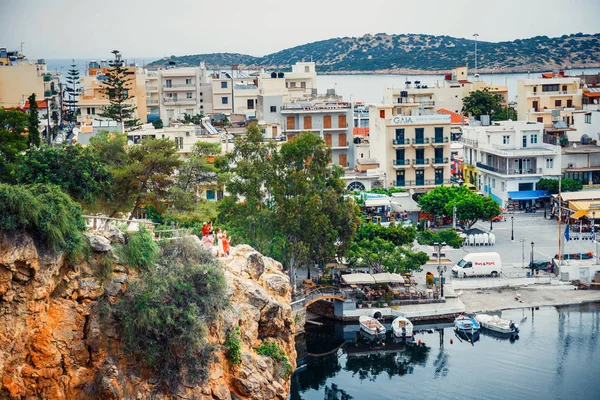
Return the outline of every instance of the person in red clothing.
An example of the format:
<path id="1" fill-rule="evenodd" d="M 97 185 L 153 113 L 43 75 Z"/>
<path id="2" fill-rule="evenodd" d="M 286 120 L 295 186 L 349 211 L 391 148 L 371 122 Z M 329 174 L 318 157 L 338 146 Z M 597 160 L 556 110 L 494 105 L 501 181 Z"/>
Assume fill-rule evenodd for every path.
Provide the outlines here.
<path id="1" fill-rule="evenodd" d="M 223 252 L 225 256 L 229 256 L 230 252 L 230 245 L 231 237 L 228 237 L 227 235 L 227 231 L 224 231 L 223 234 L 222 242 L 223 244 Z"/>
<path id="2" fill-rule="evenodd" d="M 209 227 L 207 223 L 205 222 L 203 222 L 203 226 L 201 232 L 202 230 L 202 235 L 203 237 L 207 235 L 208 235 L 209 229 Z"/>

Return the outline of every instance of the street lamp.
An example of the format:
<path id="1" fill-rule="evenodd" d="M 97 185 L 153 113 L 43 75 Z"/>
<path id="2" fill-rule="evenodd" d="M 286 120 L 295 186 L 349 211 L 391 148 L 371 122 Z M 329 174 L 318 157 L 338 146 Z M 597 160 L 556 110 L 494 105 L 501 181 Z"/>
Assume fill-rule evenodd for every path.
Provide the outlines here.
<path id="1" fill-rule="evenodd" d="M 514 241 L 514 216 L 511 216 L 511 241 Z"/>
<path id="2" fill-rule="evenodd" d="M 530 264 L 531 270 L 531 274 L 533 277 L 534 261 L 534 243 L 532 240 L 531 245 L 532 248 L 531 253 L 531 259 Z"/>
<path id="3" fill-rule="evenodd" d="M 440 298 L 444 298 L 443 283 L 443 273 L 447 271 L 447 266 L 441 266 L 441 249 L 446 246 L 445 242 L 440 243 L 436 242 L 432 244 L 436 250 L 437 254 L 438 262 L 437 270 L 439 274 L 440 278 Z"/>
<path id="4" fill-rule="evenodd" d="M 522 245 L 522 268 L 524 268 L 524 248 L 525 238 L 521 238 L 520 241 Z"/>
<path id="5" fill-rule="evenodd" d="M 494 230 L 493 229 L 493 218 L 491 218 L 490 221 L 490 231 Z"/>
<path id="6" fill-rule="evenodd" d="M 592 214 L 592 237 L 594 241 L 595 247 L 595 262 L 597 265 L 598 261 L 598 242 L 596 237 L 595 236 L 595 211 L 593 211 Z"/>

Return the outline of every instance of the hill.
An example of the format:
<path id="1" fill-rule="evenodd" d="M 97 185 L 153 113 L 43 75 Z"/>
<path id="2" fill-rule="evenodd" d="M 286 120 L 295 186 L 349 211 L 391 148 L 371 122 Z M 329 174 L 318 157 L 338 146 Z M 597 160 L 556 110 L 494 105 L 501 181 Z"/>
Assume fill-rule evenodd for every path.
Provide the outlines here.
<path id="1" fill-rule="evenodd" d="M 153 62 L 151 66 L 166 65 L 170 60 L 181 66 L 198 65 L 201 60 L 210 68 L 229 67 L 233 64 L 239 64 L 247 68 L 288 68 L 297 61 L 308 61 L 312 59 L 317 64 L 319 72 L 374 72 L 387 73 L 413 71 L 423 72 L 448 70 L 458 65 L 474 65 L 474 40 L 469 39 L 419 34 L 388 35 L 382 32 L 374 35 L 368 34 L 361 37 L 334 38 L 305 44 L 260 57 L 255 57 L 242 54 L 222 53 L 174 56 Z M 600 67 L 600 34 L 590 35 L 579 33 L 551 38 L 541 36 L 497 43 L 478 41 L 478 72 L 515 72 L 545 70 L 568 67 Z"/>

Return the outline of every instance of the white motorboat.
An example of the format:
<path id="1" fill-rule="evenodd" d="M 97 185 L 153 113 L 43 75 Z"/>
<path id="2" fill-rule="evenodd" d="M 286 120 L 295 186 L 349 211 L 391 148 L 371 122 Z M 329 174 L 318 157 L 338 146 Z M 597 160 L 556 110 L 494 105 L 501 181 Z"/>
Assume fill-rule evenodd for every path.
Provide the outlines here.
<path id="1" fill-rule="evenodd" d="M 413 325 L 411 321 L 404 317 L 400 316 L 392 320 L 392 331 L 394 335 L 399 338 L 411 338 L 413 335 Z"/>
<path id="2" fill-rule="evenodd" d="M 488 330 L 503 334 L 515 334 L 519 332 L 518 325 L 508 320 L 503 319 L 496 315 L 481 314 L 477 314 L 475 318 L 482 328 L 488 329 Z"/>
<path id="3" fill-rule="evenodd" d="M 385 335 L 387 329 L 376 319 L 371 317 L 365 316 L 360 316 L 359 320 L 360 326 L 365 332 L 375 336 Z"/>

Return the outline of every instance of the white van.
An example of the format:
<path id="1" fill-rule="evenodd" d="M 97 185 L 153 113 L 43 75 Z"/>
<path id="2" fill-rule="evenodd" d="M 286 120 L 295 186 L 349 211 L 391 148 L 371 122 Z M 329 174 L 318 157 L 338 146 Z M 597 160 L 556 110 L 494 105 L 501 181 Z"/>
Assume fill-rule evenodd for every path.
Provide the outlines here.
<path id="1" fill-rule="evenodd" d="M 453 276 L 462 277 L 482 275 L 490 275 L 493 277 L 499 276 L 502 271 L 502 266 L 501 259 L 498 253 L 494 252 L 488 252 L 484 253 L 474 253 L 468 254 L 453 267 L 452 270 Z"/>

